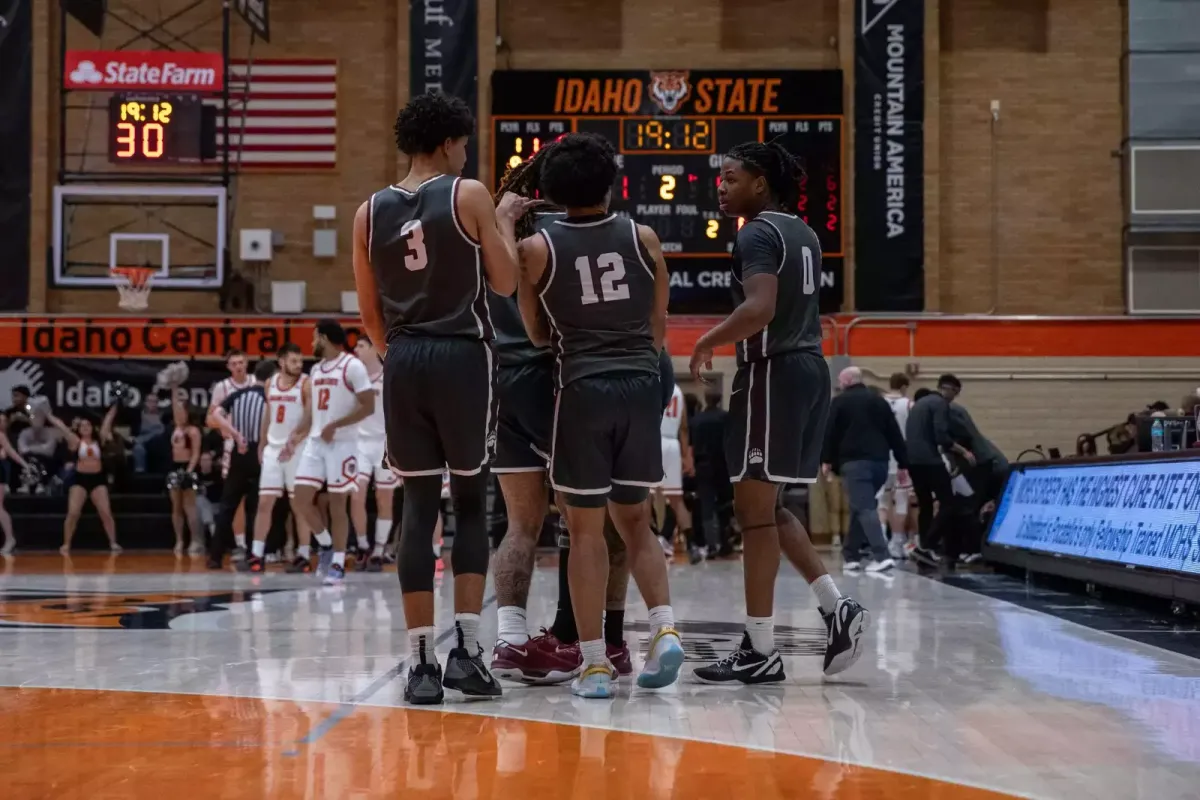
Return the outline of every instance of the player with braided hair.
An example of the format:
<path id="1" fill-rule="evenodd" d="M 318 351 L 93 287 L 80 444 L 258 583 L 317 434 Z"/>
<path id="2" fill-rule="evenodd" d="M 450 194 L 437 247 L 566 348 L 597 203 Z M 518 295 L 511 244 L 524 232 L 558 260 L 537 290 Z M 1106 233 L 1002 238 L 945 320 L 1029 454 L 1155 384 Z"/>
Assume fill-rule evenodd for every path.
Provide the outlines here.
<path id="1" fill-rule="evenodd" d="M 795 213 L 802 169 L 797 159 L 778 143 L 749 142 L 735 147 L 723 159 L 718 197 L 722 213 L 747 220 L 737 234 L 731 267 L 736 307 L 730 316 L 698 339 L 691 361 L 691 373 L 699 380 L 701 368 L 711 369 L 714 348 L 736 343 L 737 367 L 732 389 L 725 450 L 730 475 L 735 484 L 734 507 L 743 535 L 743 566 L 747 615 L 746 632 L 739 648 L 722 660 L 696 671 L 696 678 L 709 683 L 765 683 L 785 680 L 783 666 L 772 635 L 774 586 L 782 549 L 812 587 L 829 633 L 823 671 L 829 676 L 846 670 L 861 656 L 860 638 L 870 623 L 869 613 L 853 599 L 841 595 L 800 523 L 780 502 L 781 486 L 816 482 L 831 392 L 829 369 L 823 357 L 818 290 L 822 254 L 817 236 Z"/>

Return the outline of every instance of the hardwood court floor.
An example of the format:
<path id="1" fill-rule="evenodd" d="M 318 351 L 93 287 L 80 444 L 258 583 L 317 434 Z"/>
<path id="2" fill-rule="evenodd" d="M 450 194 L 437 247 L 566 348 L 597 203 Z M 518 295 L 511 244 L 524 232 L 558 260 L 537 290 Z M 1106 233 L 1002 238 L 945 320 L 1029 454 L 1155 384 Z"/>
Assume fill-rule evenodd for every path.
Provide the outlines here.
<path id="1" fill-rule="evenodd" d="M 306 576 L 214 574 L 158 556 L 123 555 L 116 559 L 76 556 L 68 573 L 57 556 L 22 556 L 0 565 L 0 798 L 445 798 L 491 800 L 661 798 L 954 800 L 1016 796 L 1047 798 L 1195 798 L 1200 779 L 1200 661 L 1095 631 L 1034 611 L 902 571 L 890 579 L 837 576 L 839 584 L 874 610 L 875 625 L 862 660 L 838 681 L 819 677 L 824 631 L 806 585 L 789 567 L 780 575 L 778 623 L 790 679 L 780 687 L 730 689 L 684 683 L 660 693 L 643 692 L 625 683 L 613 702 L 578 700 L 563 689 L 508 686 L 501 702 L 404 709 L 400 675 L 407 648 L 395 574 L 352 575 L 342 590 L 321 589 Z M 728 651 L 740 636 L 740 563 L 672 567 L 673 598 L 691 663 Z M 554 601 L 554 571 L 538 569 L 530 606 L 530 624 L 549 622 Z M 631 596 L 626 635 L 635 647 L 646 644 L 646 609 Z M 482 635 L 490 644 L 496 627 L 491 592 Z M 438 587 L 441 628 L 447 620 L 448 581 Z"/>

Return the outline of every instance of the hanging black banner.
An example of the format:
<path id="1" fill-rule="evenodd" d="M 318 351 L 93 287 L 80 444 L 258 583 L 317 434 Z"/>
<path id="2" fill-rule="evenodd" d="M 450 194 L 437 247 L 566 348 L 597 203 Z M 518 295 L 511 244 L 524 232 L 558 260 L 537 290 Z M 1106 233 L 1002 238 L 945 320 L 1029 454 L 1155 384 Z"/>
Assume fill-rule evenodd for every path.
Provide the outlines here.
<path id="1" fill-rule="evenodd" d="M 477 0 L 410 0 L 410 97 L 432 91 L 443 91 L 463 99 L 474 113 L 478 115 L 478 91 Z M 468 142 L 466 166 L 461 174 L 474 179 L 478 174 L 477 133 Z"/>
<path id="2" fill-rule="evenodd" d="M 920 0 L 858 0 L 856 13 L 855 70 L 855 307 L 863 311 L 919 311 L 924 309 L 924 215 L 923 211 L 924 33 L 925 4 Z"/>
<path id="3" fill-rule="evenodd" d="M 0 151 L 0 251 L 4 258 L 0 282 L 0 312 L 24 311 L 28 308 L 30 265 L 31 186 L 32 54 L 32 0 L 18 0 L 0 7 L 0 35 L 0 141 L 5 145 Z"/>
<path id="4" fill-rule="evenodd" d="M 266 42 L 270 42 L 269 13 L 268 0 L 235 0 L 235 8 L 259 38 Z"/>

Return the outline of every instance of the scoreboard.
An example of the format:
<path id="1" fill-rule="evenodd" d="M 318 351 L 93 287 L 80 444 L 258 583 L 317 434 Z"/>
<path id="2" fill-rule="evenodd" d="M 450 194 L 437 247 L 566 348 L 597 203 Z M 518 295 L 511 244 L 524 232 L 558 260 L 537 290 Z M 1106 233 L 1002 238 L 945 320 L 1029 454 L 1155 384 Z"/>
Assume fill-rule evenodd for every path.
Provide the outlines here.
<path id="1" fill-rule="evenodd" d="M 518 71 L 493 72 L 491 158 L 493 182 L 496 188 L 506 171 L 567 132 L 593 132 L 607 137 L 617 150 L 619 171 L 612 193 L 612 208 L 657 231 L 671 275 L 671 312 L 678 314 L 726 313 L 731 309 L 729 259 L 741 220 L 725 218 L 718 211 L 717 191 L 723 154 L 741 142 L 777 140 L 803 161 L 807 176 L 800 189 L 799 213 L 818 235 L 823 253 L 821 304 L 823 312 L 840 310 L 842 300 L 843 212 L 843 164 L 844 154 L 842 73 L 838 71 Z"/>

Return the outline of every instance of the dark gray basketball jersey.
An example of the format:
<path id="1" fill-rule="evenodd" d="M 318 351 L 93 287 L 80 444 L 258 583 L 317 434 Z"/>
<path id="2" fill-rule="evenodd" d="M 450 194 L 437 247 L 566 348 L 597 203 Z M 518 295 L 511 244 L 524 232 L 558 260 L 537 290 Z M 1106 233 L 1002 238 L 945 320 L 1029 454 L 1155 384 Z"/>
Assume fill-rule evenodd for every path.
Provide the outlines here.
<path id="1" fill-rule="evenodd" d="M 596 375 L 642 373 L 658 375 L 658 354 L 654 345 L 651 318 L 654 306 L 655 272 L 652 259 L 640 241 L 634 221 L 612 214 L 556 220 L 541 231 L 548 244 L 549 262 L 538 285 L 539 295 L 551 326 L 551 339 L 557 358 L 558 386 L 562 387 L 578 379 Z"/>
<path id="2" fill-rule="evenodd" d="M 529 338 L 522 320 L 516 294 L 509 297 L 504 297 L 489 290 L 488 296 L 495 332 L 495 343 L 499 366 L 516 366 L 551 357 L 553 353 L 552 348 L 535 346 Z M 542 230 L 557 219 L 565 218 L 565 212 L 538 212 L 534 224 L 535 230 Z"/>
<path id="3" fill-rule="evenodd" d="M 375 193 L 371 198 L 368 246 L 371 264 L 378 285 L 389 342 L 397 336 L 441 337 L 466 337 L 491 341 L 493 332 L 486 296 L 486 282 L 479 245 L 463 228 L 457 214 L 456 200 L 461 178 L 441 174 L 424 182 L 413 192 L 394 185 Z"/>
<path id="4" fill-rule="evenodd" d="M 733 295 L 737 305 L 746 301 L 742 283 L 745 278 L 759 273 L 775 274 L 778 280 L 775 316 L 761 332 L 736 345 L 738 365 L 793 351 L 821 352 L 822 331 L 819 314 L 819 290 L 822 254 L 816 234 L 798 216 L 772 211 L 764 211 L 744 225 L 738 233 L 732 258 Z"/>

